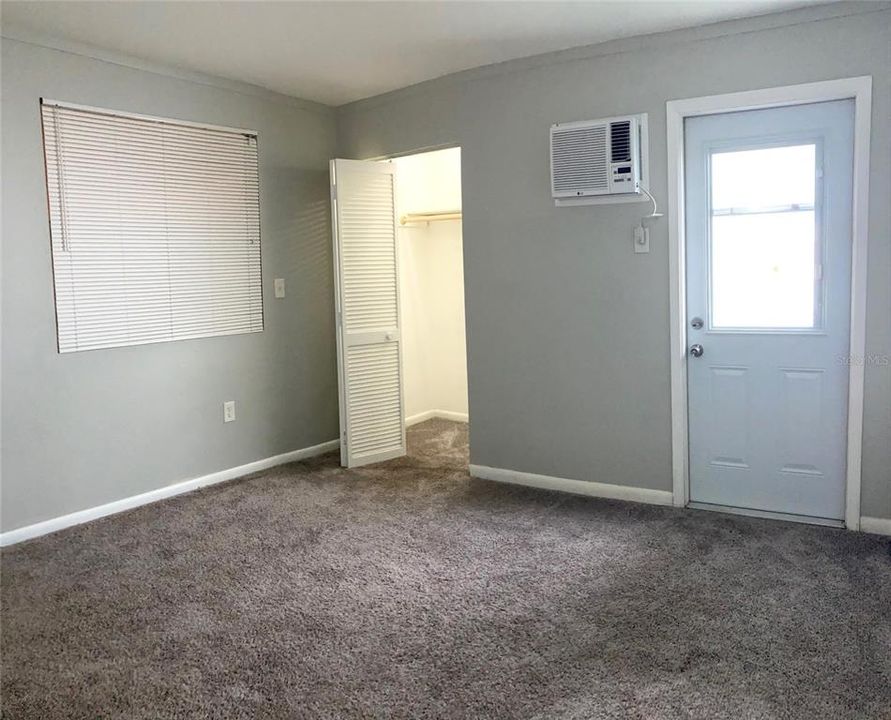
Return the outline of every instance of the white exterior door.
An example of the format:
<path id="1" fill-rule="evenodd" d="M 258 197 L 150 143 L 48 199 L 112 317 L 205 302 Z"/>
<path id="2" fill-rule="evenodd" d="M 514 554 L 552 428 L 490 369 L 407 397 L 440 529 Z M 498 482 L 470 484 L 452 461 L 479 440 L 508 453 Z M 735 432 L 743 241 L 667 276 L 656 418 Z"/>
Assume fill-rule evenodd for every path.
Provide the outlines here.
<path id="1" fill-rule="evenodd" d="M 330 162 L 335 275 L 338 365 L 341 436 L 341 463 L 351 468 L 404 455 L 406 450 L 405 441 L 395 218 L 394 170 L 393 164 L 336 159 Z"/>
<path id="2" fill-rule="evenodd" d="M 685 125 L 686 252 L 690 493 L 691 503 L 836 521 L 844 519 L 851 270 L 851 229 L 854 101 L 837 101 L 789 107 L 688 118 Z"/>

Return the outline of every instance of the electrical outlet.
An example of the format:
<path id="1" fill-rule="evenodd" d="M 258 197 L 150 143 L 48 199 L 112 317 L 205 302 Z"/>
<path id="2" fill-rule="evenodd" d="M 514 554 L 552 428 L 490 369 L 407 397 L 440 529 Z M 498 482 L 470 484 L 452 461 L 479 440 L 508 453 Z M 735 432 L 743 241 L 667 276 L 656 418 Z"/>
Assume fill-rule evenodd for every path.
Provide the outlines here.
<path id="1" fill-rule="evenodd" d="M 235 409 L 235 400 L 224 402 L 224 423 L 232 422 L 236 420 Z"/>
<path id="2" fill-rule="evenodd" d="M 274 294 L 276 298 L 285 298 L 285 280 L 282 278 L 275 278 L 274 281 Z"/>
<path id="3" fill-rule="evenodd" d="M 634 253 L 649 253 L 649 228 L 641 225 L 635 227 L 633 236 L 634 242 Z"/>

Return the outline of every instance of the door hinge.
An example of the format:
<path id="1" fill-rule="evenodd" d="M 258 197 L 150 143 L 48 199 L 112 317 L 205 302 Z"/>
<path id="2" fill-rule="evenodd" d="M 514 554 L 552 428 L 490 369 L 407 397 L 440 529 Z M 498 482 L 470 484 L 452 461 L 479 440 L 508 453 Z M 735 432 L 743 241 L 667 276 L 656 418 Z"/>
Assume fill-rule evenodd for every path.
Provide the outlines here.
<path id="1" fill-rule="evenodd" d="M 331 189 L 332 199 L 335 200 L 337 199 L 337 186 L 332 184 Z"/>
<path id="2" fill-rule="evenodd" d="M 815 279 L 820 282 L 823 278 L 823 268 L 822 264 L 816 264 L 815 267 Z"/>
<path id="3" fill-rule="evenodd" d="M 342 312 L 340 311 L 336 311 L 336 324 L 339 328 L 342 324 Z"/>

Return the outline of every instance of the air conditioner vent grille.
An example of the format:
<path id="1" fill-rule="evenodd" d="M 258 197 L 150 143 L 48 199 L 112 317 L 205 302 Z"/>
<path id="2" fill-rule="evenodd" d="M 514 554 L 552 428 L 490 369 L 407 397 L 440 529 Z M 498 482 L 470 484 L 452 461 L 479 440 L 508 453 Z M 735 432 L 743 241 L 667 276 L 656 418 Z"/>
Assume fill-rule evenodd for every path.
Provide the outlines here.
<path id="1" fill-rule="evenodd" d="M 631 135 L 631 121 L 613 122 L 610 127 L 611 159 L 612 163 L 623 162 L 629 162 L 632 158 Z"/>
<path id="2" fill-rule="evenodd" d="M 606 141 L 607 125 L 600 125 L 554 131 L 552 137 L 553 188 L 555 193 L 603 190 L 609 186 L 609 161 L 606 154 Z"/>

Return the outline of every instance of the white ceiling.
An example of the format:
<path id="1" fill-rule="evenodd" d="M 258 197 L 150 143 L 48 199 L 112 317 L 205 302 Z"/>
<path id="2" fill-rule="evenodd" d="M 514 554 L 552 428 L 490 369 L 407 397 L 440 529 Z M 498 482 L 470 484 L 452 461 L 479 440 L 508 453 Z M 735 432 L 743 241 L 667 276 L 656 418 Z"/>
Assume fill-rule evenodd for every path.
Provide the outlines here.
<path id="1" fill-rule="evenodd" d="M 705 24 L 721 20 L 774 12 L 811 3 L 800 0 L 753 0 L 582 2 L 518 2 L 507 0 L 491 2 L 114 2 L 24 2 L 3 0 L 2 11 L 3 28 L 90 45 L 148 61 L 255 84 L 279 92 L 332 105 L 338 105 L 472 67 L 619 38 Z"/>

